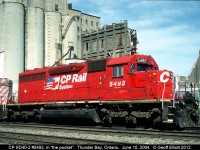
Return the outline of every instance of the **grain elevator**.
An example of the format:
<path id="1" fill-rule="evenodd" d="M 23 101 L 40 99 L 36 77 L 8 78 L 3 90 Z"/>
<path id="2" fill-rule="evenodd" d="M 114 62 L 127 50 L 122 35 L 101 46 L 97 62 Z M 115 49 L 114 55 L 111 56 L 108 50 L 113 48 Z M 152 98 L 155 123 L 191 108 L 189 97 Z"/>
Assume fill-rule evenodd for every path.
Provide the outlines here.
<path id="1" fill-rule="evenodd" d="M 87 30 L 95 30 L 99 29 L 100 25 L 100 19 L 99 17 L 83 13 L 78 10 L 72 9 L 72 4 L 70 4 L 65 0 L 0 0 L 0 78 L 8 78 L 13 80 L 14 87 L 14 91 L 17 91 L 18 78 L 18 74 L 26 70 L 47 66 L 51 66 L 65 54 L 69 51 L 70 47 L 73 47 L 73 51 L 66 56 L 66 58 L 72 57 L 74 54 L 81 58 L 81 32 Z M 95 26 L 85 25 L 81 18 L 83 18 L 91 22 L 95 22 Z M 61 63 L 64 63 L 65 59 L 63 59 Z"/>

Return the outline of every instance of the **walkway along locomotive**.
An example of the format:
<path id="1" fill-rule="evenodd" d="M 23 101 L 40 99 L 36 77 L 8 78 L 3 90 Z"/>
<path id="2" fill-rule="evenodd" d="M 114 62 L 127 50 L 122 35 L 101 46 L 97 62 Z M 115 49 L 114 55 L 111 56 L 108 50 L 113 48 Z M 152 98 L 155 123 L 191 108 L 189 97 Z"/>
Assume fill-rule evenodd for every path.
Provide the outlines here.
<path id="1" fill-rule="evenodd" d="M 113 122 L 114 118 L 122 118 L 126 124 L 127 127 L 136 127 L 138 120 L 143 120 L 147 124 L 156 127 L 164 123 L 172 123 L 179 127 L 183 127 L 192 125 L 197 126 L 197 115 L 193 112 L 198 110 L 196 103 L 191 102 L 189 109 L 188 107 L 179 101 L 173 101 L 173 72 L 165 70 L 160 70 L 155 60 L 150 55 L 143 55 L 136 54 L 129 56 L 125 56 L 117 58 L 109 58 L 84 62 L 82 63 L 72 63 L 68 65 L 63 65 L 55 67 L 36 68 L 19 74 L 18 102 L 9 101 L 7 105 L 7 119 L 10 121 L 14 121 L 19 117 L 26 123 L 30 117 L 32 117 L 39 121 L 48 118 L 61 118 L 66 121 L 69 118 L 82 118 L 91 119 L 97 123 L 102 123 L 106 126 L 111 126 Z"/>

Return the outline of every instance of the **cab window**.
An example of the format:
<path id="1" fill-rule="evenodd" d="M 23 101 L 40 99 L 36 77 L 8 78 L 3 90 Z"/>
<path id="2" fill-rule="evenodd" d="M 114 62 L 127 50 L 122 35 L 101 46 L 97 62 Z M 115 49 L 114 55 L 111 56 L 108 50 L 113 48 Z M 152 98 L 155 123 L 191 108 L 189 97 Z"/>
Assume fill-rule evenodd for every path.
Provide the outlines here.
<path id="1" fill-rule="evenodd" d="M 121 65 L 116 65 L 118 66 L 113 66 L 113 78 L 123 77 L 124 73 L 123 72 L 123 66 Z"/>
<path id="2" fill-rule="evenodd" d="M 154 70 L 158 70 L 160 69 L 156 66 L 155 68 L 154 66 Z"/>
<path id="3" fill-rule="evenodd" d="M 137 71 L 145 71 L 152 70 L 152 66 L 144 64 L 138 64 L 137 67 Z"/>

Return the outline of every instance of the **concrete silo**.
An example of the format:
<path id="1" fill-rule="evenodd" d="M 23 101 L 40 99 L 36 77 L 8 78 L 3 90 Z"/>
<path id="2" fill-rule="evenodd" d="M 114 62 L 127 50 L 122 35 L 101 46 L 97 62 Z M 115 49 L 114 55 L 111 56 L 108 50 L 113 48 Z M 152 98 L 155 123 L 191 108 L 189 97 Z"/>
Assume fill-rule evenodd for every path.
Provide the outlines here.
<path id="1" fill-rule="evenodd" d="M 45 66 L 52 66 L 57 60 L 61 58 L 62 52 L 61 34 L 62 32 L 61 26 L 62 18 L 60 13 L 56 12 L 45 12 Z"/>
<path id="2" fill-rule="evenodd" d="M 8 2 L 19 3 L 23 3 L 23 0 L 2 0 L 6 3 Z"/>
<path id="3" fill-rule="evenodd" d="M 65 14 L 67 10 L 67 0 L 45 0 L 45 5 L 44 3 L 45 7 L 44 6 L 45 11 L 51 12 L 49 11 L 54 11 L 59 12 L 63 14 Z"/>
<path id="4" fill-rule="evenodd" d="M 4 53 L 5 53 L 3 49 L 1 48 L 2 46 L 3 38 L 2 40 L 3 36 L 2 34 L 3 30 L 2 32 L 3 28 L 3 20 L 2 19 L 3 15 L 2 17 L 3 12 L 2 7 L 3 9 L 3 5 L 1 5 L 1 4 L 3 1 L 4 0 L 0 0 L 0 73 L 0 78 L 3 78 L 4 68 Z"/>
<path id="5" fill-rule="evenodd" d="M 5 1 L 0 6 L 0 52 L 4 51 L 4 66 L 3 77 L 8 78 L 13 80 L 14 87 L 13 88 L 14 92 L 17 91 L 18 83 L 18 77 L 19 73 L 24 71 L 24 21 L 25 11 L 23 5 L 19 3 L 8 1 L 10 2 L 6 2 Z"/>
<path id="6" fill-rule="evenodd" d="M 26 17 L 25 22 L 26 26 L 25 31 L 25 67 L 26 69 L 30 69 L 39 68 L 44 66 L 44 13 L 43 9 L 39 8 L 31 7 L 27 7 L 26 12 Z"/>
<path id="7" fill-rule="evenodd" d="M 28 0 L 27 2 L 27 6 L 30 7 L 36 7 L 44 9 L 45 1 L 46 0 Z"/>
<path id="8" fill-rule="evenodd" d="M 4 51 L 0 52 L 0 78 L 3 78 L 4 66 Z"/>

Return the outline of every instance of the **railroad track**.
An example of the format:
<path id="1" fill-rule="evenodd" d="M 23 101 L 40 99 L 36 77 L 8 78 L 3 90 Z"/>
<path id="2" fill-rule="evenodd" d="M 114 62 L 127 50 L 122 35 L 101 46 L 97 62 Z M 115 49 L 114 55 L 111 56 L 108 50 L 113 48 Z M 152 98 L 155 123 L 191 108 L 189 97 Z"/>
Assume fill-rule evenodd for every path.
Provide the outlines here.
<path id="1" fill-rule="evenodd" d="M 121 144 L 121 143 L 109 141 L 86 139 L 78 138 L 62 137 L 45 135 L 35 134 L 20 133 L 6 132 L 2 132 L 1 130 L 0 134 L 1 132 L 0 136 L 1 142 L 4 142 L 4 144 L 18 144 L 16 145 L 22 144 L 20 145 L 29 144 L 46 145 L 56 145 L 77 144 L 113 144 Z"/>
<path id="2" fill-rule="evenodd" d="M 138 137 L 161 138 L 175 139 L 188 140 L 198 140 L 199 142 L 200 136 L 200 130 L 198 129 L 193 130 L 175 131 L 163 130 L 141 129 L 143 128 L 130 129 L 119 127 L 107 128 L 96 126 L 78 126 L 74 127 L 65 125 L 61 125 L 49 124 L 48 125 L 42 124 L 35 124 L 30 123 L 26 124 L 22 123 L 9 123 L 1 122 L 0 124 L 0 128 L 7 128 L 6 130 L 10 132 L 14 128 L 21 132 L 19 132 L 15 133 L 19 135 L 28 133 L 27 132 L 27 130 L 33 130 L 36 135 L 34 135 L 39 137 L 45 136 L 41 139 L 43 139 L 47 138 L 47 142 L 50 141 L 51 144 L 106 144 L 139 144 L 130 139 L 134 137 Z M 115 137 L 125 137 L 129 137 L 130 140 L 122 140 L 125 138 L 121 138 L 120 140 L 115 139 Z M 57 139 L 60 138 L 60 140 L 56 141 L 57 140 L 48 140 L 49 137 Z M 101 135 L 105 135 L 103 136 L 108 138 L 101 139 Z M 79 138 L 79 135 L 84 135 L 83 137 Z M 54 135 L 50 134 L 51 132 L 58 135 Z M 26 130 L 26 131 L 25 133 L 23 133 L 23 130 Z M 44 132 L 41 135 L 40 131 Z M 64 135 L 60 135 L 58 134 L 63 133 Z M 0 130 L 1 134 L 3 131 Z M 56 142 L 57 143 L 53 143 L 51 142 Z M 100 138 L 97 137 L 99 136 Z"/>

